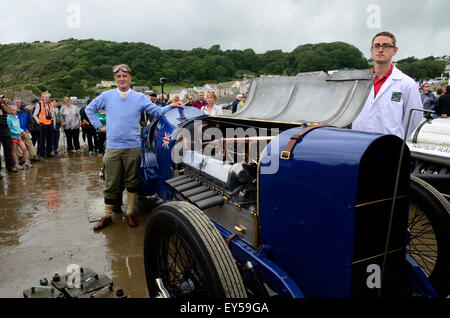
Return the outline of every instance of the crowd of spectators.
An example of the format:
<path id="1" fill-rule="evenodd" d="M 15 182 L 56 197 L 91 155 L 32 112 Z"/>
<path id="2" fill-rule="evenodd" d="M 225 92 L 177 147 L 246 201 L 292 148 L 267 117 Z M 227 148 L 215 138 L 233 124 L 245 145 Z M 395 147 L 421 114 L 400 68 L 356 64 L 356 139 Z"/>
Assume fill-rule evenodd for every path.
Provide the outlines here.
<path id="1" fill-rule="evenodd" d="M 64 98 L 64 105 L 62 106 L 57 98 L 50 99 L 51 95 L 49 92 L 44 92 L 40 99 L 35 98 L 31 100 L 31 104 L 26 106 L 20 97 L 13 98 L 13 106 L 6 96 L 0 95 L 0 179 L 3 179 L 1 154 L 3 154 L 6 170 L 11 173 L 16 173 L 27 168 L 33 168 L 32 163 L 53 157 L 60 153 L 60 142 L 64 144 L 63 152 L 80 153 L 82 149 L 80 142 L 80 127 L 83 133 L 83 147 L 87 148 L 89 155 L 104 153 L 106 138 L 105 133 L 97 130 L 91 125 L 84 111 L 85 107 L 80 109 L 72 103 L 68 97 Z M 105 122 L 105 114 L 99 112 L 98 116 L 101 121 Z"/>
<path id="2" fill-rule="evenodd" d="M 450 104 L 448 100 L 450 95 L 450 86 L 443 88 L 437 88 L 435 93 L 431 89 L 431 85 L 425 81 L 419 88 L 420 90 L 423 107 L 425 110 L 435 111 L 436 115 L 440 116 L 444 115 L 445 116 L 450 115 Z M 428 113 L 424 113 L 424 117 L 428 115 Z"/>
<path id="3" fill-rule="evenodd" d="M 0 94 L 0 178 L 3 178 L 2 171 L 1 149 L 3 149 L 4 162 L 8 171 L 14 173 L 24 169 L 33 167 L 31 163 L 47 159 L 55 156 L 61 152 L 59 143 L 63 143 L 63 153 L 80 153 L 85 148 L 89 155 L 105 153 L 106 133 L 97 129 L 91 124 L 85 110 L 87 106 L 79 108 L 66 96 L 61 104 L 57 98 L 51 98 L 50 92 L 44 92 L 40 99 L 34 98 L 29 105 L 25 105 L 20 97 L 13 98 L 13 106 L 6 97 Z M 174 94 L 169 100 L 166 94 L 151 93 L 148 97 L 152 102 L 161 107 L 181 101 L 184 105 L 198 108 L 208 115 L 222 115 L 222 108 L 216 104 L 217 98 L 215 92 L 207 92 L 205 97 L 205 92 L 200 92 L 197 99 L 191 94 L 184 102 L 180 100 L 179 94 Z M 141 127 L 144 127 L 154 119 L 143 111 L 141 118 Z M 233 108 L 242 107 L 246 96 L 239 95 Z M 105 124 L 107 115 L 101 110 L 97 115 L 100 121 Z M 82 143 L 80 144 L 80 132 Z"/>

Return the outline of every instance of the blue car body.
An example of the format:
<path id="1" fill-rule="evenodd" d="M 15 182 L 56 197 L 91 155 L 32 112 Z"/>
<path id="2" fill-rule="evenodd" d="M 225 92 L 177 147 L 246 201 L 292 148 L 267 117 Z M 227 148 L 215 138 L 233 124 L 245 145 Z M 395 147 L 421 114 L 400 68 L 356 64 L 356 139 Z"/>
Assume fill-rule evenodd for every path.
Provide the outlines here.
<path id="1" fill-rule="evenodd" d="M 302 125 L 279 123 L 282 128 L 280 133 L 272 139 L 265 150 L 261 153 L 257 171 L 258 203 L 254 216 L 256 228 L 253 240 L 243 236 L 235 229 L 214 218 L 210 219 L 229 244 L 232 254 L 239 263 L 244 264 L 250 261 L 261 279 L 281 297 L 327 297 L 338 298 L 376 296 L 379 289 L 367 287 L 370 274 L 367 270 L 372 265 L 386 268 L 386 295 L 399 295 L 405 287 L 411 292 L 431 297 L 438 296 L 418 265 L 406 254 L 408 209 L 409 151 L 405 156 L 400 168 L 401 174 L 390 243 L 385 254 L 386 239 L 392 200 L 392 194 L 401 143 L 400 138 L 330 127 L 326 127 L 310 131 L 297 142 L 288 160 L 279 157 L 294 135 L 305 129 Z M 165 181 L 176 176 L 177 165 L 172 159 L 172 153 L 180 131 L 197 121 L 243 125 L 264 125 L 264 123 L 229 119 L 209 118 L 193 106 L 169 111 L 161 119 L 153 121 L 142 133 L 141 196 L 155 193 L 165 202 L 181 199 Z"/>

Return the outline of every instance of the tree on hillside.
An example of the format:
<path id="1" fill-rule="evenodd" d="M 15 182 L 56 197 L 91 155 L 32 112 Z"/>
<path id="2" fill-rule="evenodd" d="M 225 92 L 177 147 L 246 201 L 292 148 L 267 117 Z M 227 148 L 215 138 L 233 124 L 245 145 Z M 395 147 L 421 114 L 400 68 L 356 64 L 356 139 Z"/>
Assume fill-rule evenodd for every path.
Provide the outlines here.
<path id="1" fill-rule="evenodd" d="M 289 73 L 294 74 L 300 72 L 317 71 L 321 70 L 325 71 L 348 68 L 361 69 L 368 68 L 369 66 L 361 51 L 355 47 L 346 43 L 340 42 L 335 42 L 329 43 L 310 44 L 302 45 L 293 50 L 291 54 L 293 57 L 293 62 Z"/>
<path id="2" fill-rule="evenodd" d="M 432 57 L 430 57 L 420 60 L 414 57 L 409 57 L 409 58 L 401 60 L 397 62 L 397 67 L 403 72 L 409 76 L 413 78 L 426 80 L 438 77 L 444 73 L 446 65 L 445 61 L 436 60 Z"/>
<path id="3" fill-rule="evenodd" d="M 288 63 L 287 54 L 284 53 L 280 50 L 271 50 L 262 55 L 261 58 L 263 66 L 262 67 L 262 72 L 263 72 L 267 74 L 282 74 L 283 72 L 287 67 Z"/>
<path id="4" fill-rule="evenodd" d="M 0 77 L 3 81 L 0 85 L 4 87 L 15 84 L 29 84 L 36 79 L 50 90 L 62 95 L 85 95 L 87 85 L 91 87 L 102 80 L 112 80 L 111 67 L 122 62 L 131 66 L 136 82 L 159 85 L 159 78 L 165 76 L 172 82 L 182 82 L 192 85 L 208 81 L 221 81 L 236 78 L 237 73 L 247 72 L 273 74 L 295 75 L 299 72 L 345 68 L 368 68 L 367 62 L 360 51 L 351 45 L 342 42 L 311 44 L 301 45 L 290 53 L 286 53 L 280 50 L 273 50 L 258 54 L 252 49 L 222 51 L 219 44 L 213 45 L 208 49 L 198 47 L 191 50 L 163 50 L 145 43 L 116 42 L 90 39 L 84 40 L 70 39 L 56 43 L 28 43 L 4 45 L 0 46 Z M 435 68 L 434 61 L 431 56 L 424 64 L 411 65 L 416 60 L 405 61 L 404 65 L 417 73 L 416 68 L 421 69 L 426 66 L 435 74 L 441 66 Z M 84 88 L 80 81 L 84 81 Z"/>

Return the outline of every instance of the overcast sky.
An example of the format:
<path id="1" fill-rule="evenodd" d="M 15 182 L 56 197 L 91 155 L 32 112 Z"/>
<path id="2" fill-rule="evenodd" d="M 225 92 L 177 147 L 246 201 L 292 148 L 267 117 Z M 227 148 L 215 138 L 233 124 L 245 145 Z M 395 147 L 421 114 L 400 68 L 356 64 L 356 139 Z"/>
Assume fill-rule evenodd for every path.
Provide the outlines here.
<path id="1" fill-rule="evenodd" d="M 397 59 L 413 56 L 420 57 L 450 55 L 450 9 L 448 0 L 232 0 L 119 0 L 1 0 L 0 44 L 40 41 L 57 41 L 68 38 L 85 39 L 89 38 L 125 42 L 144 42 L 166 49 L 178 49 L 189 50 L 197 47 L 208 48 L 218 43 L 223 50 L 252 48 L 258 53 L 279 49 L 289 53 L 300 44 L 340 41 L 355 45 L 368 57 L 371 38 L 380 31 L 389 30 L 397 36 L 399 49 Z"/>

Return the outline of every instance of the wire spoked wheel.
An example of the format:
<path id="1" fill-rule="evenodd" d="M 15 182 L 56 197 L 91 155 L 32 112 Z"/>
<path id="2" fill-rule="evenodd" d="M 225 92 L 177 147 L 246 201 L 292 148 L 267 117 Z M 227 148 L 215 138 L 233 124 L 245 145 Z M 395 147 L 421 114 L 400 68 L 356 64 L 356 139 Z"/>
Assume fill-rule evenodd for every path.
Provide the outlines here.
<path id="1" fill-rule="evenodd" d="M 436 236 L 432 226 L 425 214 L 416 204 L 410 202 L 409 218 L 410 240 L 408 248 L 408 252 L 415 260 L 427 276 L 430 276 L 435 268 L 438 255 L 438 246 Z"/>
<path id="2" fill-rule="evenodd" d="M 411 176 L 411 188 L 409 218 L 408 227 L 410 234 L 410 239 L 407 247 L 407 251 L 423 270 L 430 280 L 439 295 L 445 297 L 450 293 L 450 204 L 438 191 L 426 182 L 416 177 Z"/>
<path id="3" fill-rule="evenodd" d="M 165 296 L 173 298 L 241 298 L 246 297 L 245 287 L 234 259 L 223 238 L 209 219 L 200 209 L 186 202 L 170 202 L 157 207 L 151 214 L 147 223 L 144 245 L 144 263 L 148 290 L 150 297 L 159 297 L 161 293 L 160 282 L 164 286 Z"/>
<path id="4" fill-rule="evenodd" d="M 179 233 L 168 233 L 160 238 L 159 242 L 156 243 L 158 247 L 158 257 L 156 260 L 156 267 L 158 275 L 161 276 L 166 288 L 172 297 L 178 298 L 189 297 L 195 298 L 208 297 L 208 283 L 205 279 L 205 275 L 199 265 L 198 261 L 189 247 Z"/>

